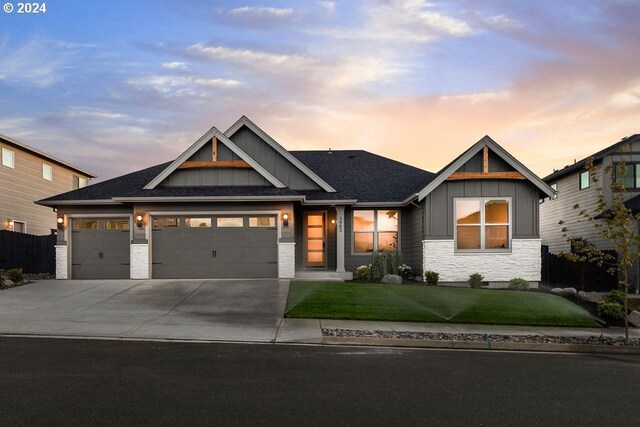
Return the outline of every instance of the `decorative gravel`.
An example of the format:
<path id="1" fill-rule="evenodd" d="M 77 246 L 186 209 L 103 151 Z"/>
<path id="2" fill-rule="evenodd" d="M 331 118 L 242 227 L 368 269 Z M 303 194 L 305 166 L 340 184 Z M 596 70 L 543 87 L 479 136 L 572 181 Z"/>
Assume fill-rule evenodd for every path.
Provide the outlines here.
<path id="1" fill-rule="evenodd" d="M 524 343 L 580 344 L 619 346 L 627 346 L 640 347 L 640 338 L 630 338 L 628 343 L 624 343 L 624 338 L 601 336 L 569 337 L 541 335 L 511 335 L 489 334 L 461 333 L 417 332 L 376 331 L 370 330 L 326 329 L 322 329 L 323 336 L 330 337 L 352 337 L 406 339 L 449 341 L 503 342 Z"/>

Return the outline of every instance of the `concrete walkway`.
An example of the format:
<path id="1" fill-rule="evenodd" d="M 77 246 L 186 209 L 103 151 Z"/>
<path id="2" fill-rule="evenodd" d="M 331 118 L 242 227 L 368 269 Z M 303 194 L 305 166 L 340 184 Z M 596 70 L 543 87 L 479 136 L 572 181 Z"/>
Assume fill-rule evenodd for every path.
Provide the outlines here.
<path id="1" fill-rule="evenodd" d="M 289 281 L 267 280 L 126 280 L 62 281 L 51 280 L 0 291 L 0 334 L 147 339 L 322 344 L 322 328 L 408 332 L 499 334 L 504 335 L 597 336 L 623 337 L 623 328 L 593 328 L 525 327 L 516 326 L 336 320 L 324 319 L 283 319 L 289 287 Z M 640 338 L 640 329 L 630 329 L 630 337 Z"/>

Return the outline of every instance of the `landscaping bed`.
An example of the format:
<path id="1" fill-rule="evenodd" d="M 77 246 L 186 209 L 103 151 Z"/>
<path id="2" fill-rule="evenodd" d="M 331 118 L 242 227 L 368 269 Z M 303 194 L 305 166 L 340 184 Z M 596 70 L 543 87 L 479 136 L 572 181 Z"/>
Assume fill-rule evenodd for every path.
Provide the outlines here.
<path id="1" fill-rule="evenodd" d="M 523 292 L 500 290 L 439 287 L 440 286 L 417 286 L 369 284 L 334 282 L 291 282 L 285 317 L 310 318 L 421 322 L 436 322 L 518 325 L 599 327 L 599 325 L 587 311 L 562 297 L 540 292 Z"/>

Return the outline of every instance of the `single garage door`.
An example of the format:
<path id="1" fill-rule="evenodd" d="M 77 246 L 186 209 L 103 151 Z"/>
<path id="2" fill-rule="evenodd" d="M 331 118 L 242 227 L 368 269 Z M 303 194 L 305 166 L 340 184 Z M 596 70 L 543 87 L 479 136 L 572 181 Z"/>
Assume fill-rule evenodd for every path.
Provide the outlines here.
<path id="1" fill-rule="evenodd" d="M 188 217 L 169 217 L 157 216 L 152 219 L 152 278 L 277 278 L 277 229 L 275 216 L 246 215 L 222 216 L 195 215 Z"/>
<path id="2" fill-rule="evenodd" d="M 125 279 L 130 277 L 130 224 L 128 218 L 106 218 L 86 219 L 72 219 L 71 239 L 72 257 L 72 279 Z"/>

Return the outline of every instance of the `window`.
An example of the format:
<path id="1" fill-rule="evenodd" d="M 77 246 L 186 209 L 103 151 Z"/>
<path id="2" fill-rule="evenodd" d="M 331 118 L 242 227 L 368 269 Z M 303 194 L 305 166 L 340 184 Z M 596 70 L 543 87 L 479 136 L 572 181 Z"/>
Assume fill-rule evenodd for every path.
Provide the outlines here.
<path id="1" fill-rule="evenodd" d="M 22 221 L 18 221 L 14 220 L 13 223 L 13 231 L 15 232 L 22 233 L 26 233 L 26 222 Z"/>
<path id="2" fill-rule="evenodd" d="M 580 190 L 584 189 L 589 188 L 590 184 L 590 172 L 588 171 L 584 171 L 580 173 L 579 178 L 579 188 Z"/>
<path id="3" fill-rule="evenodd" d="M 274 227 L 276 226 L 274 217 L 249 217 L 249 227 Z"/>
<path id="4" fill-rule="evenodd" d="M 2 155 L 2 165 L 7 167 L 14 168 L 15 168 L 15 154 L 13 151 L 3 147 L 1 151 Z"/>
<path id="5" fill-rule="evenodd" d="M 216 223 L 218 228 L 242 227 L 243 227 L 243 218 L 241 217 L 220 217 L 216 219 Z"/>
<path id="6" fill-rule="evenodd" d="M 129 220 L 127 219 L 109 219 L 104 221 L 104 228 L 107 230 L 129 230 Z"/>
<path id="7" fill-rule="evenodd" d="M 625 161 L 626 170 L 623 174 L 622 168 L 622 164 L 620 163 L 615 164 L 616 174 L 615 176 L 616 182 L 623 182 L 626 189 L 633 189 L 640 188 L 640 163 L 626 163 Z"/>
<path id="8" fill-rule="evenodd" d="M 375 251 L 394 251 L 398 249 L 398 210 L 355 210 L 353 213 L 353 253 L 369 253 Z"/>
<path id="9" fill-rule="evenodd" d="M 557 191 L 557 182 L 553 182 L 555 183 L 550 184 L 550 188 L 551 188 L 555 191 Z"/>
<path id="10" fill-rule="evenodd" d="M 153 221 L 153 227 L 156 228 L 175 228 L 179 227 L 179 219 L 174 217 L 161 217 L 155 218 L 154 216 Z"/>
<path id="11" fill-rule="evenodd" d="M 73 180 L 73 189 L 77 189 L 86 187 L 88 184 L 88 179 L 83 177 L 77 176 L 74 175 Z"/>
<path id="12" fill-rule="evenodd" d="M 42 166 L 42 175 L 43 179 L 47 180 L 52 181 L 53 177 L 53 171 L 52 166 L 45 163 L 43 163 Z"/>
<path id="13" fill-rule="evenodd" d="M 210 228 L 211 226 L 211 218 L 185 218 L 185 227 L 192 228 Z"/>
<path id="14" fill-rule="evenodd" d="M 98 220 L 92 219 L 74 219 L 72 223 L 73 225 L 73 230 L 97 230 L 98 228 Z"/>
<path id="15" fill-rule="evenodd" d="M 482 250 L 497 251 L 510 249 L 510 199 L 498 199 L 482 198 L 478 199 L 454 198 L 456 224 L 455 231 L 456 250 L 460 251 L 471 250 Z"/>

